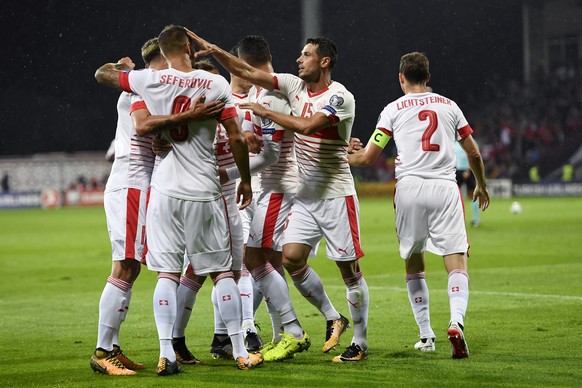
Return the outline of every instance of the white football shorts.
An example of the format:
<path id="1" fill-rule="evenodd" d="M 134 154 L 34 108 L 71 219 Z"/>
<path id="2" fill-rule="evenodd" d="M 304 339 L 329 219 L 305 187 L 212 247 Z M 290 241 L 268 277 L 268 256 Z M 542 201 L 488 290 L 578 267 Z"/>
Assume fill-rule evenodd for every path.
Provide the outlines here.
<path id="1" fill-rule="evenodd" d="M 202 202 L 179 199 L 164 195 L 152 188 L 148 210 L 146 219 L 148 223 L 147 234 L 148 247 L 147 260 L 148 269 L 160 272 L 181 273 L 185 253 L 198 275 L 207 275 L 214 272 L 223 272 L 232 270 L 232 259 L 230 247 L 230 238 L 225 201 L 222 197 L 213 201 Z"/>
<path id="2" fill-rule="evenodd" d="M 242 224 L 242 228 L 243 238 L 244 244 L 247 244 L 248 237 L 251 223 L 255 213 L 257 204 L 257 200 L 261 192 L 253 192 L 253 199 L 250 205 L 244 209 L 239 211 L 240 216 Z"/>
<path id="3" fill-rule="evenodd" d="M 407 176 L 397 182 L 394 198 L 396 223 L 396 228 L 400 246 L 400 256 L 405 259 L 410 258 L 411 254 L 427 251 L 442 256 L 455 253 L 466 253 L 468 249 L 468 244 L 464 218 L 464 206 L 461 194 L 456 182 L 442 179 L 424 179 L 419 177 Z"/>
<path id="4" fill-rule="evenodd" d="M 283 245 L 290 243 L 300 243 L 309 245 L 315 249 L 323 236 L 326 240 L 326 256 L 330 259 L 337 261 L 351 261 L 364 256 L 360 241 L 359 212 L 359 205 L 357 195 L 327 199 L 307 199 L 296 195 L 288 217 L 283 239 Z"/>
<path id="5" fill-rule="evenodd" d="M 249 237 L 247 241 L 247 246 L 255 248 L 261 248 L 272 249 L 276 251 L 281 251 L 282 236 L 286 221 L 295 197 L 295 193 L 279 193 L 263 192 L 259 197 L 257 201 L 257 205 L 254 216 L 251 222 L 249 233 Z"/>
<path id="6" fill-rule="evenodd" d="M 132 188 L 126 188 L 110 192 L 105 192 L 104 197 L 104 206 L 106 217 L 107 226 L 112 248 L 112 260 L 117 261 L 128 259 L 132 259 L 141 260 L 144 253 L 146 238 L 146 212 L 148 192 L 143 190 Z"/>

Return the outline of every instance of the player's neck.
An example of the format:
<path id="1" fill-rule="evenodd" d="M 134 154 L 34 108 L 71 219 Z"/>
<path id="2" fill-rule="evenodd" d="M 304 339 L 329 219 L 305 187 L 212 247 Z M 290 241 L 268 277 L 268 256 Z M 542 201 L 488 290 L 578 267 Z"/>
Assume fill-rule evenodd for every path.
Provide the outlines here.
<path id="1" fill-rule="evenodd" d="M 331 75 L 328 73 L 322 73 L 322 74 L 318 81 L 314 82 L 308 82 L 307 84 L 308 88 L 311 93 L 317 93 L 322 91 L 329 87 L 333 81 L 331 79 Z"/>
<path id="2" fill-rule="evenodd" d="M 179 55 L 181 56 L 176 56 L 168 58 L 168 64 L 170 68 L 180 71 L 185 72 L 189 72 L 194 70 L 192 66 L 192 63 L 190 59 L 187 55 Z"/>
<path id="3" fill-rule="evenodd" d="M 425 93 L 427 92 L 425 84 L 405 84 L 404 89 L 405 94 L 411 94 Z"/>

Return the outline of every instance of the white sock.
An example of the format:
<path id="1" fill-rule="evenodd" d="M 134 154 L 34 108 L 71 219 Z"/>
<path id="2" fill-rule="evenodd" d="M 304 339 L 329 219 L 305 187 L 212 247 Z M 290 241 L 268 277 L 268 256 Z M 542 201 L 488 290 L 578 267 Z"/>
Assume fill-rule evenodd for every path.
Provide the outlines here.
<path id="1" fill-rule="evenodd" d="M 121 320 L 125 311 L 126 298 L 125 293 L 131 289 L 131 284 L 109 276 L 101 296 L 99 307 L 99 317 L 97 347 L 109 351 L 113 350 L 113 344 L 114 337 L 117 338 Z"/>
<path id="2" fill-rule="evenodd" d="M 239 279 L 238 286 L 241 298 L 242 310 L 242 326 L 243 334 L 246 334 L 248 330 L 256 334 L 256 329 L 254 323 L 254 312 L 253 307 L 254 295 L 253 289 L 252 278 L 248 272 L 243 270 Z"/>
<path id="3" fill-rule="evenodd" d="M 367 284 L 361 272 L 358 272 L 354 278 L 344 279 L 346 286 L 346 294 L 348 302 L 348 305 L 354 326 L 354 334 L 351 342 L 360 346 L 363 350 L 367 350 L 367 328 L 368 320 L 369 298 L 369 292 Z"/>
<path id="4" fill-rule="evenodd" d="M 326 320 L 336 320 L 340 318 L 339 312 L 335 309 L 330 300 L 325 292 L 322 281 L 315 271 L 307 264 L 302 269 L 290 274 L 296 287 L 301 294 L 324 315 Z"/>
<path id="5" fill-rule="evenodd" d="M 227 336 L 228 334 L 226 326 L 221 316 L 220 311 L 218 305 L 216 294 L 216 287 L 213 287 L 211 294 L 211 300 L 213 305 L 214 313 L 214 334 Z"/>
<path id="6" fill-rule="evenodd" d="M 303 331 L 297 321 L 297 317 L 294 311 L 287 285 L 285 281 L 269 262 L 268 262 L 252 270 L 252 276 L 259 285 L 265 298 L 265 301 L 268 306 L 269 311 L 275 310 L 275 314 L 277 314 L 286 332 L 293 334 L 295 338 L 299 339 L 303 338 Z M 276 330 L 274 327 L 274 334 Z"/>
<path id="7" fill-rule="evenodd" d="M 455 321 L 463 325 L 468 303 L 469 293 L 469 278 L 467 272 L 462 270 L 454 270 L 449 274 L 448 281 L 448 292 L 450 305 L 451 321 Z"/>
<path id="8" fill-rule="evenodd" d="M 177 291 L 179 279 L 174 276 L 166 274 L 159 274 L 156 286 L 154 292 L 153 301 L 154 315 L 160 343 L 160 358 L 166 357 L 171 363 L 177 360 L 171 343 L 173 327 L 176 319 L 177 301 Z"/>
<path id="9" fill-rule="evenodd" d="M 173 338 L 178 338 L 185 337 L 185 330 L 191 317 L 192 311 L 196 298 L 198 292 L 203 285 L 185 276 L 180 277 L 180 284 L 177 290 L 177 313 L 174 327 L 173 328 Z"/>
<path id="10" fill-rule="evenodd" d="M 406 275 L 406 281 L 408 294 L 414 317 L 420 331 L 420 338 L 435 338 L 435 335 L 431 327 L 430 321 L 429 302 L 429 292 L 424 272 L 420 273 Z"/>
<path id="11" fill-rule="evenodd" d="M 124 312 L 122 313 L 121 314 L 121 318 L 119 322 L 119 324 L 116 330 L 114 331 L 113 336 L 113 342 L 111 342 L 115 345 L 120 345 L 119 335 L 120 331 L 120 328 L 122 324 L 125 320 L 127 316 L 130 302 L 132 294 L 132 290 L 131 288 L 128 291 L 124 292 L 124 296 L 125 300 L 123 304 L 123 308 Z M 130 284 L 130 288 L 132 285 L 133 284 Z"/>
<path id="12" fill-rule="evenodd" d="M 239 357 L 248 358 L 248 353 L 244 344 L 244 340 L 241 327 L 242 313 L 240 293 L 236 283 L 231 275 L 224 274 L 219 276 L 215 279 L 216 299 L 220 315 L 226 326 L 233 348 L 233 355 L 235 360 Z"/>

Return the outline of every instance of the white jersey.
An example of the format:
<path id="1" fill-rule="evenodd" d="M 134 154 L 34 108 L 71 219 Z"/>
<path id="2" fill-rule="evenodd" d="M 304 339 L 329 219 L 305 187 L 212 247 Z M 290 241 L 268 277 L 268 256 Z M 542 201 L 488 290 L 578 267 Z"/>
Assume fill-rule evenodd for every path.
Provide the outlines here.
<path id="1" fill-rule="evenodd" d="M 233 100 L 238 112 L 239 118 L 243 132 L 245 131 L 254 133 L 261 138 L 260 130 L 259 132 L 255 131 L 253 124 L 252 113 L 250 110 L 242 109 L 238 108 L 240 104 L 248 102 L 248 94 L 241 94 L 233 93 Z M 261 191 L 261 183 L 259 177 L 257 173 L 251 175 L 251 186 L 253 192 L 257 192 Z M 257 156 L 256 154 L 249 152 L 249 160 Z M 236 185 L 238 186 L 239 181 L 236 181 Z"/>
<path id="2" fill-rule="evenodd" d="M 395 164 L 396 180 L 408 175 L 431 179 L 443 179 L 455 181 L 456 158 L 454 141 L 464 138 L 473 132 L 462 112 L 455 102 L 447 98 L 434 93 L 409 93 L 387 105 L 380 115 L 377 127 L 394 138 L 398 154 Z"/>
<path id="3" fill-rule="evenodd" d="M 255 125 L 260 127 L 264 144 L 263 152 L 267 152 L 271 148 L 265 143 L 270 142 L 280 142 L 280 152 L 277 162 L 264 169 L 260 173 L 261 183 L 263 190 L 276 193 L 294 193 L 297 191 L 298 171 L 294 148 L 294 133 L 284 128 L 273 121 L 255 116 L 254 121 Z M 253 86 L 249 92 L 250 98 L 250 102 L 254 102 L 264 106 L 276 112 L 291 115 L 292 111 L 289 103 L 286 97 L 280 93 Z"/>
<path id="4" fill-rule="evenodd" d="M 295 116 L 310 117 L 314 114 L 320 112 L 325 114 L 329 118 L 330 126 L 310 135 L 295 134 L 295 151 L 299 173 L 297 194 L 303 197 L 313 199 L 327 199 L 352 195 L 356 194 L 353 179 L 347 158 L 347 150 L 355 115 L 355 100 L 352 94 L 341 84 L 334 81 L 324 90 L 314 94 L 309 91 L 305 82 L 298 77 L 290 74 L 274 74 L 275 88 L 286 95 Z"/>
<path id="5" fill-rule="evenodd" d="M 213 144 L 216 134 L 217 121 L 212 119 L 204 121 L 193 121 L 178 128 L 162 132 L 162 137 L 172 143 L 172 150 L 162 158 L 153 175 L 151 186 L 165 195 L 181 199 L 199 201 L 209 201 L 219 199 L 221 192 Z M 124 90 L 134 92 L 142 97 L 153 115 L 167 115 L 187 110 L 193 101 L 202 95 L 206 95 L 206 103 L 223 99 L 226 104 L 221 116 L 220 121 L 235 117 L 237 113 L 233 103 L 230 86 L 222 76 L 199 70 L 184 72 L 172 68 L 160 71 L 147 69 L 120 73 L 120 84 Z"/>
<path id="6" fill-rule="evenodd" d="M 114 143 L 115 150 L 114 155 L 114 160 L 108 180 L 106 185 L 105 192 L 109 192 L 126 188 L 134 188 L 142 190 L 148 190 L 150 183 L 155 157 L 151 147 L 152 140 L 152 136 L 138 136 L 134 128 L 130 114 L 130 110 L 133 104 L 138 104 L 142 100 L 134 94 L 123 92 L 119 97 L 117 105 L 118 118 Z"/>

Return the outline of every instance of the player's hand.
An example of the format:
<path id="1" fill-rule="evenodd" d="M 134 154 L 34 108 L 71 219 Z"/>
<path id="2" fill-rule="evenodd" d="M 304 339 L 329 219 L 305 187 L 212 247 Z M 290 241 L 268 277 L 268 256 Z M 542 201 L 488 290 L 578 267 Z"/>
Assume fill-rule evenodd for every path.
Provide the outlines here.
<path id="1" fill-rule="evenodd" d="M 244 134 L 245 138 L 249 151 L 250 152 L 254 154 L 258 154 L 262 151 L 263 145 L 263 140 L 258 137 L 254 132 L 247 131 L 243 131 L 243 136 Z"/>
<path id="2" fill-rule="evenodd" d="M 269 110 L 264 107 L 263 106 L 256 103 L 243 103 L 238 106 L 242 109 L 247 109 L 252 111 L 255 116 L 264 117 L 268 114 Z"/>
<path id="3" fill-rule="evenodd" d="M 359 138 L 356 138 L 350 137 L 350 140 L 348 145 L 347 152 L 348 154 L 352 154 L 359 150 L 363 148 L 363 144 Z"/>
<path id="4" fill-rule="evenodd" d="M 250 181 L 241 181 L 237 188 L 237 192 L 236 196 L 237 200 L 237 204 L 240 204 L 239 210 L 242 210 L 251 204 L 252 200 L 252 191 Z"/>
<path id="5" fill-rule="evenodd" d="M 135 67 L 135 65 L 131 59 L 132 58 L 126 57 L 122 57 L 124 58 L 119 59 L 117 63 L 117 65 L 121 65 L 119 66 L 125 69 L 123 70 L 133 70 Z"/>
<path id="6" fill-rule="evenodd" d="M 170 142 L 162 138 L 160 134 L 157 134 L 153 137 L 152 142 L 152 149 L 155 155 L 162 157 L 166 155 L 168 152 L 172 150 L 172 146 Z"/>
<path id="7" fill-rule="evenodd" d="M 186 28 L 185 28 L 187 35 L 193 42 L 198 49 L 198 51 L 195 51 L 194 57 L 197 58 L 201 56 L 211 55 L 215 50 L 216 46 L 208 42 L 200 37 L 192 31 Z"/>
<path id="8" fill-rule="evenodd" d="M 218 100 L 206 104 L 204 95 L 197 98 L 193 103 L 191 107 L 186 112 L 189 119 L 194 120 L 199 120 L 218 119 L 220 116 L 225 106 L 225 102 Z"/>
<path id="9" fill-rule="evenodd" d="M 220 167 L 219 166 L 218 171 L 220 182 L 221 185 L 227 183 L 229 180 L 228 176 L 224 167 Z"/>
<path id="10" fill-rule="evenodd" d="M 473 193 L 473 197 L 472 199 L 474 203 L 477 199 L 478 200 L 479 208 L 484 211 L 488 208 L 490 201 L 488 190 L 481 188 L 478 184 Z"/>

